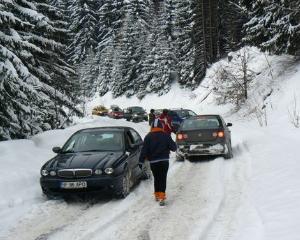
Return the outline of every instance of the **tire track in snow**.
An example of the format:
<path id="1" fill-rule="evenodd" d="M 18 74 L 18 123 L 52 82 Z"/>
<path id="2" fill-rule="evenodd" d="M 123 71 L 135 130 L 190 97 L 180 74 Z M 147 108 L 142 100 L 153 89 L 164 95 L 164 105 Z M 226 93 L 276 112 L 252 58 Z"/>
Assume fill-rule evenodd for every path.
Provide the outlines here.
<path id="1" fill-rule="evenodd" d="M 90 207 L 89 203 L 81 204 L 83 203 L 75 203 L 69 204 L 64 201 L 50 200 L 37 206 L 34 206 L 31 212 L 26 215 L 18 222 L 14 228 L 10 229 L 8 236 L 6 236 L 5 240 L 32 240 L 34 239 L 39 240 L 43 240 L 47 239 L 54 233 L 60 231 L 70 224 Z"/>
<path id="2" fill-rule="evenodd" d="M 197 239 L 204 240 L 223 240 L 238 239 L 237 235 L 241 218 L 243 220 L 241 209 L 254 213 L 256 216 L 256 210 L 251 207 L 247 198 L 248 192 L 248 184 L 247 179 L 250 175 L 251 167 L 251 155 L 248 147 L 245 142 L 242 142 L 235 147 L 234 155 L 237 156 L 230 160 L 226 160 L 224 163 L 224 171 L 226 174 L 223 179 L 224 181 L 224 195 L 219 207 L 214 216 L 211 220 L 202 236 Z M 255 239 L 262 239 L 261 235 L 258 233 Z"/>

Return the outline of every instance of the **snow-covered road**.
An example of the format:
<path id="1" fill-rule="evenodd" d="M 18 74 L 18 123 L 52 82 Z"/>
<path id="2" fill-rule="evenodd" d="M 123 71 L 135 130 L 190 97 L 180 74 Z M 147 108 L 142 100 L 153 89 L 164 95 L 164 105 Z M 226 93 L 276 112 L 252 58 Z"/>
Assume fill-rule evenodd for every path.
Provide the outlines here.
<path id="1" fill-rule="evenodd" d="M 124 98 L 114 99 L 117 104 L 140 105 L 150 108 L 163 104 L 167 107 L 195 107 L 198 113 L 218 113 L 224 116 L 225 120 L 233 123 L 232 138 L 234 158 L 229 160 L 218 158 L 208 161 L 186 162 L 175 162 L 172 155 L 167 187 L 168 203 L 164 208 L 157 205 L 152 196 L 153 188 L 151 180 L 141 182 L 126 199 L 117 200 L 106 197 L 97 201 L 67 202 L 60 200 L 47 200 L 43 197 L 39 184 L 39 171 L 42 164 L 54 155 L 51 151 L 52 146 L 61 146 L 73 132 L 82 128 L 115 125 L 127 125 L 133 127 L 143 136 L 148 132 L 149 128 L 146 123 L 133 124 L 122 120 L 89 117 L 79 120 L 75 126 L 62 130 L 49 131 L 35 136 L 31 139 L 0 142 L 0 240 L 59 240 L 63 239 L 114 240 L 123 240 L 127 239 L 148 240 L 182 239 L 199 240 L 299 240 L 300 198 L 300 176 L 299 151 L 300 131 L 291 122 L 291 111 L 299 111 L 294 99 L 300 99 L 300 64 L 286 68 L 285 58 L 274 57 L 272 79 L 266 80 L 270 69 L 265 63 L 265 56 L 260 54 L 259 61 L 255 58 L 254 63 L 260 73 L 256 80 L 256 87 L 251 94 L 255 101 L 260 101 L 271 88 L 273 93 L 268 97 L 267 106 L 263 121 L 266 126 L 262 127 L 256 122 L 261 119 L 249 116 L 246 108 L 233 115 L 226 106 L 216 105 L 211 94 L 203 103 L 203 89 L 196 90 L 195 95 L 176 89 L 162 97 L 152 96 L 141 101 L 133 98 L 129 100 Z M 94 104 L 102 103 L 107 104 L 113 101 L 109 98 L 101 100 L 95 99 Z"/>
<path id="2" fill-rule="evenodd" d="M 15 240 L 20 239 L 79 239 L 103 239 L 107 240 L 126 239 L 221 239 L 233 239 L 240 220 L 240 209 L 245 206 L 247 195 L 247 176 L 250 167 L 250 156 L 247 150 L 247 144 L 241 139 L 236 141 L 233 146 L 235 158 L 228 160 L 218 158 L 209 160 L 176 162 L 173 154 L 171 160 L 171 164 L 168 177 L 168 205 L 161 208 L 154 200 L 152 194 L 153 189 L 152 180 L 141 182 L 125 200 L 103 199 L 93 203 L 89 202 L 73 202 L 67 203 L 62 200 L 45 200 L 32 207 L 30 213 L 21 218 L 19 222 L 11 229 L 5 239 Z M 256 216 L 254 210 L 247 206 L 249 212 Z"/>

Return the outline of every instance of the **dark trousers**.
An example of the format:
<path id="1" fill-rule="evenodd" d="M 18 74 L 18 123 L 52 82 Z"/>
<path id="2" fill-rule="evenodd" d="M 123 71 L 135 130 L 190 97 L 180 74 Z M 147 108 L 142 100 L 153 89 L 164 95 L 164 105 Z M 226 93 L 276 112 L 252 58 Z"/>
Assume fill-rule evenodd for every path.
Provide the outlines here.
<path id="1" fill-rule="evenodd" d="M 150 165 L 152 173 L 153 173 L 154 181 L 154 191 L 157 192 L 165 192 L 166 190 L 167 174 L 169 166 L 169 161 L 163 161 L 161 162 L 151 163 Z"/>

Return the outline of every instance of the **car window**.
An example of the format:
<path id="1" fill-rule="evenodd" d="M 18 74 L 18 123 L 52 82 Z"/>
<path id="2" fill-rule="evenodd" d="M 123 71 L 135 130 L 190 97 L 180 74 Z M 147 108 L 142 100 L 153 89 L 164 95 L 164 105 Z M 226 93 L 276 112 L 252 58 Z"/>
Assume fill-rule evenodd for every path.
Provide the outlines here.
<path id="1" fill-rule="evenodd" d="M 94 132 L 80 132 L 72 136 L 67 142 L 64 146 L 62 151 L 65 152 L 75 152 L 96 151 L 118 151 L 122 150 L 124 145 L 123 136 L 122 132 L 112 131 L 96 131 Z"/>
<path id="2" fill-rule="evenodd" d="M 132 112 L 144 112 L 144 109 L 141 107 L 133 107 L 131 108 Z"/>
<path id="3" fill-rule="evenodd" d="M 213 129 L 218 128 L 221 126 L 222 126 L 219 120 L 219 119 L 214 116 L 204 116 L 206 117 L 202 117 L 190 119 L 185 120 L 182 126 L 182 130 L 187 130 L 204 129 Z"/>
<path id="4" fill-rule="evenodd" d="M 130 128 L 130 132 L 133 138 L 134 143 L 138 143 L 142 141 L 142 140 L 138 133 L 135 131 L 131 129 Z"/>
<path id="5" fill-rule="evenodd" d="M 188 110 L 188 116 L 195 116 L 198 115 L 194 112 L 190 110 Z"/>

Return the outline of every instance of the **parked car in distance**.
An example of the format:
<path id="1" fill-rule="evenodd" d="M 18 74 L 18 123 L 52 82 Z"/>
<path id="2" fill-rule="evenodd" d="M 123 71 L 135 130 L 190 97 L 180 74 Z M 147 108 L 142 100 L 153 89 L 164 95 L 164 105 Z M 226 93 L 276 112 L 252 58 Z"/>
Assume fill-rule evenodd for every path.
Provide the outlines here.
<path id="1" fill-rule="evenodd" d="M 117 119 L 124 118 L 124 113 L 122 109 L 120 107 L 116 106 L 111 106 L 111 108 L 108 113 L 108 116 L 112 118 Z"/>
<path id="2" fill-rule="evenodd" d="M 105 116 L 108 114 L 108 110 L 105 106 L 101 105 L 94 107 L 92 111 L 92 115 Z"/>
<path id="3" fill-rule="evenodd" d="M 228 127 L 232 126 L 231 122 L 226 124 L 223 118 L 219 115 L 200 115 L 192 117 L 185 120 L 182 124 L 178 130 L 176 137 L 176 141 L 178 148 L 176 155 L 177 160 L 184 160 L 184 159 L 192 156 L 211 155 L 221 155 L 228 159 L 233 157 L 232 151 L 231 140 L 231 133 Z"/>
<path id="4" fill-rule="evenodd" d="M 141 107 L 137 106 L 132 106 L 134 107 L 129 107 L 125 109 L 124 110 L 124 118 L 128 121 L 139 122 L 146 121 L 148 120 L 148 116 L 146 111 Z"/>
<path id="5" fill-rule="evenodd" d="M 40 183 L 43 193 L 50 197 L 60 195 L 64 196 L 74 193 L 79 193 L 100 192 L 107 191 L 112 192 L 115 196 L 125 198 L 129 193 L 131 188 L 140 180 L 149 176 L 149 169 L 145 169 L 141 170 L 138 165 L 139 161 L 139 157 L 143 142 L 141 136 L 133 129 L 129 127 L 99 127 L 101 128 L 82 129 L 73 134 L 67 141 L 62 148 L 54 146 L 53 150 L 57 155 L 45 163 L 41 169 L 41 174 Z"/>

